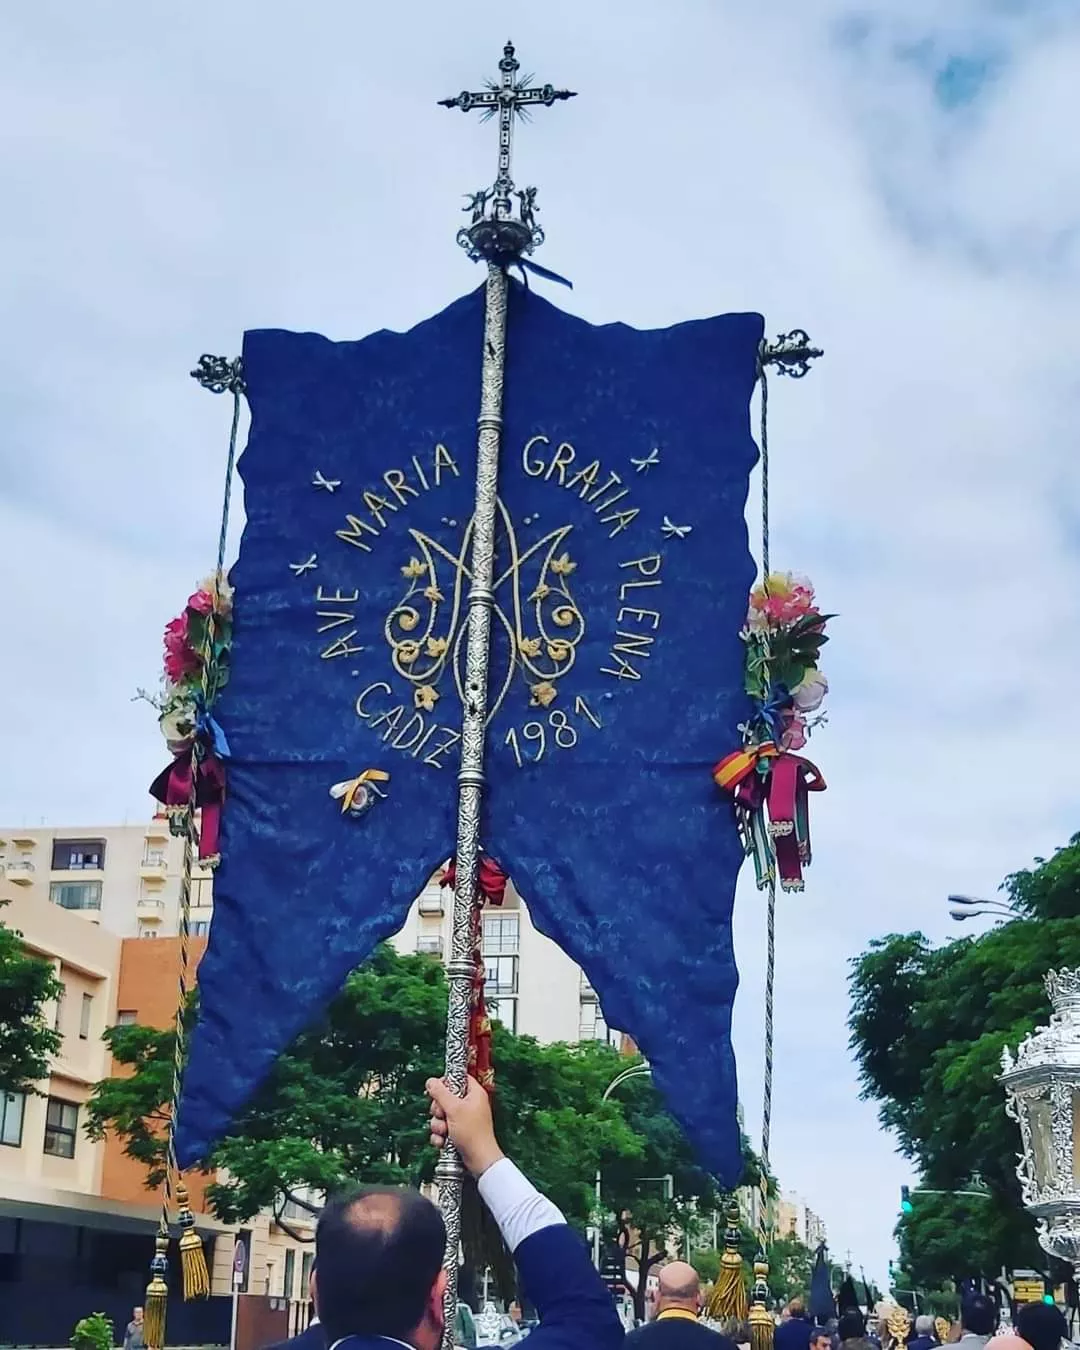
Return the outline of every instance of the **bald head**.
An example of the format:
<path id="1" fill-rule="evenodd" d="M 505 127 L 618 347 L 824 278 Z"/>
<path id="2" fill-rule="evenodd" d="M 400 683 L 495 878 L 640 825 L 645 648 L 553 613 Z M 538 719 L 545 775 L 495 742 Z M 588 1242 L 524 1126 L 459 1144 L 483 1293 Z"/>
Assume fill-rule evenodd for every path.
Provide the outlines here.
<path id="1" fill-rule="evenodd" d="M 658 1312 L 670 1307 L 686 1308 L 698 1312 L 700 1304 L 700 1280 L 695 1268 L 684 1262 L 670 1262 L 659 1271 Z"/>
<path id="2" fill-rule="evenodd" d="M 384 1336 L 407 1341 L 419 1350 L 421 1340 L 437 1344 L 441 1329 L 441 1272 L 446 1233 L 439 1210 L 415 1190 L 371 1189 L 333 1200 L 321 1213 L 316 1235 L 316 1309 L 331 1342 L 352 1335 Z M 415 1336 L 418 1327 L 433 1334 Z M 425 1326 L 434 1319 L 439 1325 Z"/>

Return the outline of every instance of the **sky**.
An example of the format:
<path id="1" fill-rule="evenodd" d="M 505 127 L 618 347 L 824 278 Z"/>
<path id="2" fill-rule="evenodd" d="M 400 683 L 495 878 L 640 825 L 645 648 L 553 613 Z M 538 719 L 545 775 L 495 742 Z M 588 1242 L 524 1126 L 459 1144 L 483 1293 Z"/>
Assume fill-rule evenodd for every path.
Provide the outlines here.
<path id="1" fill-rule="evenodd" d="M 336 339 L 412 325 L 479 282 L 454 240 L 462 194 L 492 177 L 494 129 L 433 103 L 490 76 L 510 35 L 526 69 L 581 96 L 540 115 L 516 138 L 516 177 L 537 185 L 548 240 L 540 260 L 576 283 L 553 299 L 590 320 L 657 327 L 710 312 L 759 310 L 772 334 L 802 325 L 827 352 L 808 379 L 770 385 L 773 563 L 810 574 L 834 620 L 827 656 L 830 720 L 811 747 L 830 789 L 813 803 L 815 860 L 805 895 L 780 899 L 773 1162 L 780 1179 L 826 1219 L 833 1254 L 884 1278 L 902 1184 L 914 1179 L 859 1094 L 846 1042 L 847 964 L 874 936 L 917 928 L 948 938 L 947 892 L 993 893 L 1003 876 L 1065 842 L 1080 821 L 1080 781 L 1061 743 L 1063 685 L 1080 663 L 1080 476 L 1075 313 L 1080 299 L 1080 147 L 1068 121 L 1080 75 L 1080 8 L 1063 0 L 882 0 L 760 4 L 760 0 L 548 0 L 378 6 L 340 0 L 231 0 L 230 5 L 41 1 L 0 13 L 0 290 L 4 320 L 0 369 L 0 579 L 5 615 L 0 673 L 0 822 L 84 826 L 142 819 L 163 751 L 152 711 L 131 695 L 158 680 L 161 629 L 214 560 L 229 408 L 187 378 L 200 352 L 236 354 L 244 328 L 314 329 Z M 735 915 L 741 982 L 734 1030 L 750 1133 L 760 1118 L 764 913 L 758 895 L 744 884 Z"/>

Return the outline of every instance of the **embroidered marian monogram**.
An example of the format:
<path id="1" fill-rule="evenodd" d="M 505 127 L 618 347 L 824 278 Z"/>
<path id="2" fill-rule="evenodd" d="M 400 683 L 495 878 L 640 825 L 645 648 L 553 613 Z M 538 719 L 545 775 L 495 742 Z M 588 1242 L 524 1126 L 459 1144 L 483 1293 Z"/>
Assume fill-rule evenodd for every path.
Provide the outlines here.
<path id="1" fill-rule="evenodd" d="M 528 683 L 532 705 L 548 706 L 555 698 L 558 682 L 572 669 L 578 645 L 585 633 L 585 621 L 569 588 L 569 579 L 577 565 L 563 546 L 574 527 L 564 524 L 523 549 L 507 507 L 498 501 L 499 528 L 508 562 L 493 580 L 493 615 L 506 637 L 502 670 L 491 668 L 488 722 L 497 714 L 518 670 Z M 409 583 L 404 595 L 386 619 L 385 634 L 395 672 L 413 685 L 415 706 L 430 711 L 441 696 L 438 686 L 449 666 L 460 701 L 465 701 L 463 664 L 467 586 L 473 577 L 467 561 L 472 545 L 473 521 L 468 521 L 457 554 L 417 529 L 408 531 L 422 556 L 411 558 L 400 570 Z M 528 578 L 535 568 L 535 586 Z"/>

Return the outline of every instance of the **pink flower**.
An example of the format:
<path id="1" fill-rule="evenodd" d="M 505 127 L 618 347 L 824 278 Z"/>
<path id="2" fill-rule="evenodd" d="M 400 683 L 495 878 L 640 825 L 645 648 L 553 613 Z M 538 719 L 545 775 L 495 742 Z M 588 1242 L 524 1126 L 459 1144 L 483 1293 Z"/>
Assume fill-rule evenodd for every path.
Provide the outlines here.
<path id="1" fill-rule="evenodd" d="M 789 751 L 796 751 L 801 749 L 805 746 L 807 741 L 806 724 L 801 712 L 797 710 L 784 715 L 785 728 L 781 742 L 781 749 Z"/>
<path id="2" fill-rule="evenodd" d="M 199 657 L 190 647 L 186 614 L 169 622 L 164 631 L 164 664 L 166 676 L 170 682 L 177 683 L 199 669 Z"/>
<path id="3" fill-rule="evenodd" d="M 214 598 L 211 592 L 205 589 L 200 589 L 191 595 L 187 602 L 187 607 L 203 615 L 209 615 L 214 607 Z"/>
<path id="4" fill-rule="evenodd" d="M 806 615 L 814 612 L 814 591 L 810 582 L 799 574 L 773 572 L 751 591 L 750 604 L 751 617 L 756 612 L 764 616 L 770 626 L 790 625 Z"/>

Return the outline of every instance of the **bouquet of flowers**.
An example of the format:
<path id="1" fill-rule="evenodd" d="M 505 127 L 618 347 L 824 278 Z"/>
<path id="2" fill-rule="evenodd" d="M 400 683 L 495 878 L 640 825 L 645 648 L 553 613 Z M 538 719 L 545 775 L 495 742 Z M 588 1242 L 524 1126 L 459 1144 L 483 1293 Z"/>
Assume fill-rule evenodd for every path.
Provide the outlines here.
<path id="1" fill-rule="evenodd" d="M 713 769 L 714 782 L 734 795 L 740 831 L 747 854 L 754 859 L 759 888 L 774 884 L 778 873 L 783 890 L 803 889 L 802 869 L 811 859 L 807 793 L 824 789 L 825 783 L 815 766 L 793 752 L 803 749 L 811 730 L 826 719 L 821 707 L 829 685 L 818 665 L 827 622 L 834 616 L 820 613 L 810 581 L 794 573 L 770 573 L 751 593 L 747 619 L 740 635 L 746 647 L 745 689 L 753 702 L 753 714 L 741 727 L 744 747 L 724 757 Z"/>
<path id="2" fill-rule="evenodd" d="M 159 723 L 174 762 L 152 783 L 150 793 L 167 807 L 176 833 L 184 833 L 192 794 L 192 775 L 195 775 L 195 803 L 203 811 L 198 853 L 205 864 L 216 860 L 220 806 L 224 795 L 224 769 L 221 761 L 230 755 L 226 738 L 210 711 L 216 697 L 227 682 L 229 674 L 229 653 L 232 631 L 232 588 L 217 574 L 205 580 L 189 598 L 183 613 L 166 625 L 164 636 L 164 671 L 162 695 L 153 701 L 159 712 Z"/>
<path id="3" fill-rule="evenodd" d="M 835 615 L 822 615 L 816 604 L 814 588 L 808 579 L 798 574 L 773 572 L 751 591 L 747 620 L 741 635 L 747 649 L 746 690 L 755 703 L 755 716 L 747 729 L 749 741 L 771 740 L 779 749 L 794 750 L 804 748 L 810 729 L 826 720 L 820 709 L 828 690 L 828 682 L 818 665 L 822 646 L 828 641 L 825 625 Z"/>

